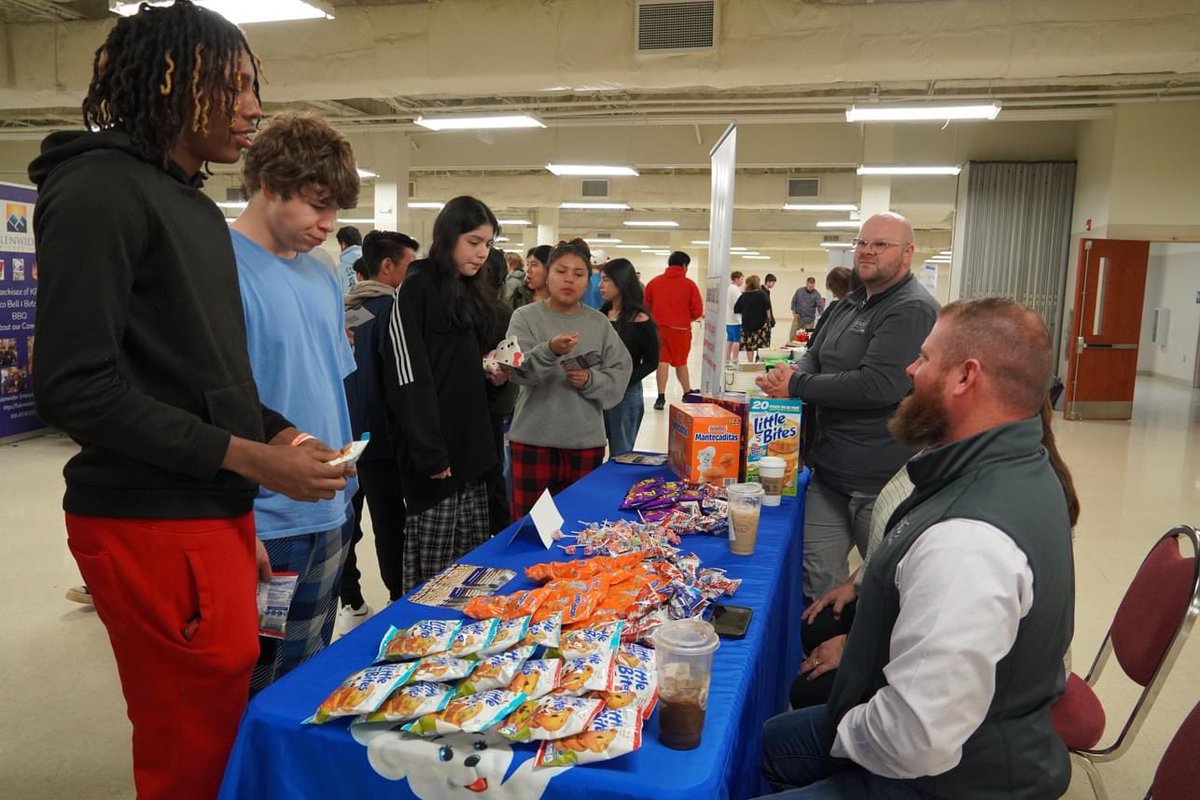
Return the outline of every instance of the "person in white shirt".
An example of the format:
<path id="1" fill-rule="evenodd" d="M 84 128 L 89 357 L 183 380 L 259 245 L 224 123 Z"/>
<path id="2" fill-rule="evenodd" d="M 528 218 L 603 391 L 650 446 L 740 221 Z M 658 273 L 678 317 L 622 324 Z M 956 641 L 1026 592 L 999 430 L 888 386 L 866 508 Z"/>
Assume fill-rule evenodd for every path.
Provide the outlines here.
<path id="1" fill-rule="evenodd" d="M 743 273 L 739 271 L 733 271 L 730 275 L 730 283 L 727 288 L 726 345 L 725 359 L 727 364 L 736 364 L 740 346 L 742 316 L 734 311 L 735 305 L 742 293 L 742 288 L 744 280 Z"/>
<path id="2" fill-rule="evenodd" d="M 893 514 L 885 536 L 865 570 L 858 605 L 828 703 L 775 717 L 764 728 L 764 776 L 790 800 L 822 798 L 1053 798 L 1065 791 L 1070 779 L 1068 753 L 1052 724 L 1050 708 L 1063 689 L 1062 659 L 1071 639 L 1074 591 L 1070 536 L 1069 476 L 1042 446 L 1044 404 L 1053 364 L 1053 346 L 1044 322 L 1036 313 L 1005 298 L 984 298 L 947 305 L 908 371 L 915 387 L 888 426 L 908 446 L 929 448 L 907 464 L 915 491 Z M 1004 344 L 1013 340 L 1029 345 L 1018 350 Z"/>

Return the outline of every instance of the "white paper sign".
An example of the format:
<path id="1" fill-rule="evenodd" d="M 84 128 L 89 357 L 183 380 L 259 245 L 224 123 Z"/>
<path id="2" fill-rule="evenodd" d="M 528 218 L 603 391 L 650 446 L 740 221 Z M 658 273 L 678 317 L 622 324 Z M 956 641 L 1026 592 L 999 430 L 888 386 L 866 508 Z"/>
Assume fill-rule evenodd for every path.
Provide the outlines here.
<path id="1" fill-rule="evenodd" d="M 546 549 L 551 548 L 556 538 L 556 534 L 561 534 L 561 529 L 564 519 L 558 509 L 548 489 L 545 489 L 532 508 L 529 514 Z"/>

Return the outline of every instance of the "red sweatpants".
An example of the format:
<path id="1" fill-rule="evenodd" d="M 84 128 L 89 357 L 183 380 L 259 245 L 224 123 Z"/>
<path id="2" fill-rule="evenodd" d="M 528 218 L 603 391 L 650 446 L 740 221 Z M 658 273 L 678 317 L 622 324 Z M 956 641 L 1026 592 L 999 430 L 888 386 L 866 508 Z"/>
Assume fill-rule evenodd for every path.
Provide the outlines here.
<path id="1" fill-rule="evenodd" d="M 252 514 L 226 519 L 183 520 L 103 518 L 66 514 L 69 547 L 94 598 L 96 612 L 108 630 L 133 730 L 134 777 L 138 800 L 211 800 L 216 797 L 241 715 L 247 703 L 250 675 L 258 654 L 256 593 L 255 528 Z"/>

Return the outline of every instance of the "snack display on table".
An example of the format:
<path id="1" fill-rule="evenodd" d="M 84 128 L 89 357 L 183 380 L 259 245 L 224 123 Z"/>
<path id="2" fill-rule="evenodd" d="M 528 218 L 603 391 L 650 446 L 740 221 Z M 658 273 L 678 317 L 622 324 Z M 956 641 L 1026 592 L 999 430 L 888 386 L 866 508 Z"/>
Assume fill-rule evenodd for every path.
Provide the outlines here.
<path id="1" fill-rule="evenodd" d="M 498 730 L 500 734 L 515 741 L 541 741 L 564 738 L 581 734 L 606 705 L 603 699 L 552 694 L 537 701 L 527 701 L 518 708 Z"/>
<path id="2" fill-rule="evenodd" d="M 675 474 L 688 481 L 721 485 L 738 482 L 742 463 L 742 420 L 740 416 L 711 403 L 689 404 L 671 402 L 669 421 L 670 428 L 668 450 L 669 463 Z"/>
<path id="3" fill-rule="evenodd" d="M 404 629 L 390 628 L 381 643 L 378 660 L 405 661 L 445 652 L 449 650 L 463 625 L 462 620 L 423 620 Z"/>
<path id="4" fill-rule="evenodd" d="M 405 722 L 442 711 L 451 701 L 454 695 L 454 688 L 441 683 L 419 682 L 404 686 L 394 692 L 373 712 L 360 716 L 357 721 L 364 722 Z"/>
<path id="5" fill-rule="evenodd" d="M 523 693 L 530 699 L 526 702 L 538 700 L 558 688 L 561 680 L 562 660 L 557 658 L 551 659 L 532 659 L 525 662 L 509 685 L 511 691 Z"/>
<path id="6" fill-rule="evenodd" d="M 458 697 L 450 701 L 441 711 L 423 716 L 405 726 L 403 730 L 422 735 L 439 735 L 457 732 L 476 733 L 491 730 L 527 699 L 524 694 L 511 692 L 506 689 L 493 689 Z"/>
<path id="7" fill-rule="evenodd" d="M 539 767 L 579 765 L 612 759 L 640 748 L 642 730 L 640 714 L 633 708 L 617 708 L 603 710 L 587 727 L 584 732 L 576 736 L 544 742 L 540 748 L 536 758 Z"/>
<path id="8" fill-rule="evenodd" d="M 498 621 L 498 627 L 490 644 L 482 650 L 483 655 L 494 655 L 518 646 L 528 634 L 531 618 L 528 614 L 511 620 Z"/>
<path id="9" fill-rule="evenodd" d="M 526 661 L 533 655 L 535 647 L 529 646 L 486 657 L 479 661 L 474 670 L 458 686 L 457 694 L 470 694 L 497 688 L 508 687 Z"/>
<path id="10" fill-rule="evenodd" d="M 416 662 L 416 669 L 409 678 L 409 683 L 422 682 L 439 682 L 464 678 L 472 672 L 476 666 L 476 661 L 449 655 L 441 655 L 427 657 Z"/>
<path id="11" fill-rule="evenodd" d="M 313 715 L 303 722 L 307 724 L 320 724 L 337 717 L 354 716 L 375 711 L 386 700 L 390 694 L 407 681 L 416 668 L 416 663 L 374 665 L 355 673 L 346 679 L 321 702 Z"/>
<path id="12" fill-rule="evenodd" d="M 448 651 L 450 655 L 461 657 L 473 655 L 482 651 L 491 644 L 496 634 L 500 621 L 496 619 L 492 619 L 470 624 L 463 625 L 454 639 Z"/>

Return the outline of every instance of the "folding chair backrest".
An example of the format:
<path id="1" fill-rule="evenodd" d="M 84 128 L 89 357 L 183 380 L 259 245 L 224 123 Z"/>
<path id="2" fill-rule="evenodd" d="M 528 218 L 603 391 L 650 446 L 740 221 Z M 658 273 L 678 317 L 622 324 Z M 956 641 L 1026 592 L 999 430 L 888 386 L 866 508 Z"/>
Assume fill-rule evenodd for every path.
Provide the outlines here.
<path id="1" fill-rule="evenodd" d="M 1156 800 L 1194 800 L 1200 792 L 1200 702 L 1189 714 L 1173 737 L 1156 770 L 1149 796 Z"/>
<path id="2" fill-rule="evenodd" d="M 1175 529 L 1161 539 L 1142 563 L 1119 605 L 1111 630 L 1113 652 L 1125 673 L 1144 688 L 1153 679 L 1186 615 L 1196 589 L 1196 554 L 1194 545 L 1188 547 L 1189 554 L 1180 553 L 1179 538 L 1185 538 L 1191 545 L 1194 540 Z"/>

